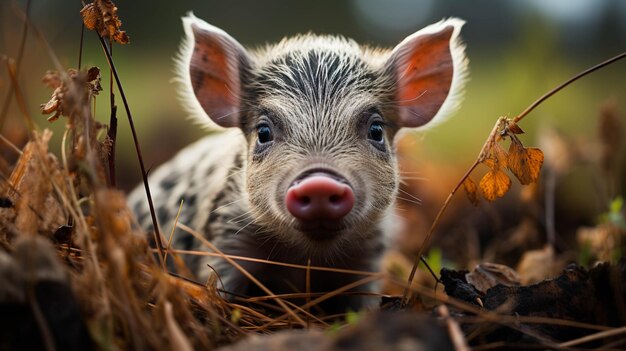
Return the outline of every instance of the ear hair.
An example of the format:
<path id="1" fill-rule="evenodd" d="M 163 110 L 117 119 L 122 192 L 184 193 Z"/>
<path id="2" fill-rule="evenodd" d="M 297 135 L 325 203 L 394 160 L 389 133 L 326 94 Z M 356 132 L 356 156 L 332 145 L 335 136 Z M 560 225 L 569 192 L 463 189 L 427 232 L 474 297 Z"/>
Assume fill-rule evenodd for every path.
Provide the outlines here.
<path id="1" fill-rule="evenodd" d="M 459 35 L 461 28 L 465 22 L 456 18 L 450 18 L 428 26 L 409 36 L 394 48 L 386 64 L 389 71 L 395 75 L 397 89 L 396 100 L 398 107 L 398 125 L 402 127 L 417 128 L 436 125 L 457 108 L 463 96 L 463 89 L 467 76 L 467 65 L 468 61 L 465 55 L 465 46 L 462 42 Z"/>
<path id="2" fill-rule="evenodd" d="M 179 97 L 192 118 L 202 125 L 211 129 L 239 126 L 240 119 L 241 81 L 242 70 L 248 69 L 250 62 L 249 56 L 243 46 L 221 29 L 211 25 L 193 15 L 190 11 L 186 16 L 182 18 L 185 35 L 180 47 L 179 53 L 175 61 L 175 82 L 179 83 Z"/>

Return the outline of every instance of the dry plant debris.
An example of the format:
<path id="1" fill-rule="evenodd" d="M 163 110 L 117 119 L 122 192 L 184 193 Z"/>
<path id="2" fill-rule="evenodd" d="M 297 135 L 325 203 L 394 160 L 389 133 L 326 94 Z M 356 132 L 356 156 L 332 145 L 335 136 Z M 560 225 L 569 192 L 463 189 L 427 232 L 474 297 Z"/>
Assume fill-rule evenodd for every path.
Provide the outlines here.
<path id="1" fill-rule="evenodd" d="M 129 44 L 129 38 L 125 31 L 121 31 L 120 28 L 122 24 L 117 15 L 118 8 L 115 5 L 112 0 L 94 0 L 92 3 L 86 4 L 80 12 L 83 19 L 83 22 L 86 28 L 97 31 L 98 34 L 103 37 L 107 37 L 121 44 Z"/>
<path id="2" fill-rule="evenodd" d="M 68 129 L 61 162 L 47 151 L 51 132 L 34 133 L 0 190 L 0 282 L 0 349 L 36 348 L 77 349 L 214 349 L 224 344 L 228 350 L 311 348 L 325 350 L 386 350 L 407 349 L 452 350 L 494 342 L 528 342 L 528 346 L 564 347 L 589 341 L 575 339 L 588 334 L 593 345 L 606 345 L 605 335 L 592 334 L 594 330 L 609 331 L 619 347 L 621 330 L 608 328 L 626 324 L 626 263 L 602 264 L 588 270 L 572 265 L 555 279 L 544 280 L 552 271 L 538 271 L 535 267 L 552 268 L 558 266 L 554 246 L 526 253 L 518 266 L 519 275 L 507 266 L 483 263 L 473 272 L 443 270 L 441 276 L 448 296 L 443 296 L 417 283 L 410 286 L 437 303 L 447 303 L 449 308 L 440 308 L 438 317 L 415 313 L 427 309 L 418 295 L 412 296 L 407 305 L 399 304 L 400 296 L 387 297 L 392 310 L 407 309 L 413 312 L 347 314 L 347 324 L 336 324 L 295 308 L 300 318 L 307 318 L 308 330 L 291 330 L 296 319 L 272 317 L 285 311 L 257 300 L 243 298 L 236 303 L 227 302 L 219 295 L 217 279 L 205 285 L 170 275 L 156 260 L 144 233 L 137 231 L 123 194 L 107 186 L 102 165 L 108 154 L 107 143 L 96 138 L 101 125 L 92 117 L 92 99 L 100 90 L 100 70 L 95 67 L 85 71 L 71 70 L 47 73 L 43 82 L 54 90 L 50 100 L 40 108 L 52 121 L 66 115 Z M 507 169 L 524 185 L 537 183 L 544 156 L 540 149 L 524 147 L 518 136 L 524 132 L 517 124 L 524 113 L 514 119 L 500 118 L 476 161 L 489 169 L 477 185 L 469 176 L 475 167 L 460 181 L 473 204 L 482 196 L 490 202 L 505 195 L 512 186 Z M 624 244 L 623 211 L 621 206 L 607 215 L 607 221 L 579 233 L 580 245 L 589 245 L 593 257 L 611 260 Z M 121 44 L 129 43 L 112 0 L 96 0 L 80 10 L 86 27 Z M 618 107 L 609 105 L 603 110 L 600 129 L 604 144 L 602 160 L 606 173 L 617 174 L 612 164 L 620 160 L 615 150 L 620 145 Z M 508 151 L 500 143 L 508 137 L 510 142 Z M 277 331 L 270 337 L 260 335 Z M 177 253 L 169 252 L 174 261 Z M 388 277 L 396 285 L 399 280 Z"/>
<path id="3" fill-rule="evenodd" d="M 479 186 L 484 198 L 489 201 L 493 201 L 504 196 L 510 190 L 512 182 L 504 170 L 508 169 L 519 181 L 524 186 L 538 181 L 541 168 L 544 158 L 543 152 L 537 148 L 525 148 L 517 135 L 524 132 L 514 121 L 501 117 L 488 138 L 476 162 L 487 166 L 490 170 L 480 179 Z M 475 205 L 479 203 L 479 195 L 478 188 L 469 175 L 463 181 L 463 188 L 471 203 Z M 508 137 L 511 141 L 507 152 L 499 142 Z"/>
<path id="4" fill-rule="evenodd" d="M 47 71 L 42 80 L 45 85 L 52 89 L 54 89 L 50 100 L 47 103 L 39 105 L 43 114 L 55 113 L 47 119 L 51 122 L 56 121 L 60 116 L 64 116 L 68 117 L 71 112 L 71 105 L 77 102 L 69 100 L 68 91 L 73 88 L 75 83 L 87 85 L 82 91 L 88 92 L 90 98 L 98 94 L 102 89 L 100 82 L 101 80 L 100 69 L 96 67 L 91 67 L 85 72 L 80 72 L 74 69 L 68 69 L 67 73 L 60 73 L 56 71 Z"/>
<path id="5" fill-rule="evenodd" d="M 447 295 L 474 304 L 481 309 L 475 311 L 477 317 L 492 321 L 492 326 L 469 323 L 464 325 L 466 333 L 475 336 L 474 342 L 498 342 L 521 343 L 528 345 L 542 343 L 554 343 L 573 339 L 590 334 L 597 330 L 607 330 L 605 326 L 616 327 L 626 325 L 626 260 L 622 260 L 617 265 L 601 264 L 589 270 L 571 264 L 558 277 L 527 286 L 506 286 L 499 283 L 483 293 L 465 279 L 467 272 L 461 271 L 442 270 L 442 279 Z M 513 316 L 513 320 L 504 318 L 491 320 L 488 311 L 495 312 L 500 316 Z M 466 310 L 457 312 L 467 316 L 474 314 Z"/>

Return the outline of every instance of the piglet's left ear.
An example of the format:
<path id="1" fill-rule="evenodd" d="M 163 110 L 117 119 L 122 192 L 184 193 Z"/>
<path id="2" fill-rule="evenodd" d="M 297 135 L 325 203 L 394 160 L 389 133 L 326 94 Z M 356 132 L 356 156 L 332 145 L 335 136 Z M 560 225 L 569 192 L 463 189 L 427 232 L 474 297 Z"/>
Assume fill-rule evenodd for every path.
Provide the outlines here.
<path id="1" fill-rule="evenodd" d="M 386 64 L 386 70 L 395 76 L 397 90 L 395 98 L 398 109 L 398 118 L 397 122 L 400 127 L 414 128 L 442 120 L 444 116 L 456 108 L 462 93 L 467 64 L 463 45 L 460 41 L 459 34 L 464 21 L 452 18 L 429 26 L 409 36 L 394 48 Z"/>

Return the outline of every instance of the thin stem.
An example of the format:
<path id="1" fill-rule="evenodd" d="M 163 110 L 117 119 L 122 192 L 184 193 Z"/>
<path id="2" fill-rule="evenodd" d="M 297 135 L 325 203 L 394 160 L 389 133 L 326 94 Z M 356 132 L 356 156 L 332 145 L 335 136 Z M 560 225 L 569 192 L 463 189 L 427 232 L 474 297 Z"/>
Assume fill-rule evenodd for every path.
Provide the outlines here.
<path id="1" fill-rule="evenodd" d="M 79 45 L 79 49 L 78 62 L 77 69 L 80 71 L 82 64 L 83 45 L 84 39 L 84 33 L 85 29 L 84 22 L 81 21 L 81 32 Z"/>
<path id="2" fill-rule="evenodd" d="M 576 339 L 565 342 L 558 345 L 559 347 L 566 348 L 575 346 L 592 341 L 604 338 L 606 338 L 622 334 L 626 334 L 626 327 L 617 328 L 603 331 L 602 331 Z"/>
<path id="3" fill-rule="evenodd" d="M 422 254 L 420 257 L 420 260 L 425 266 L 437 283 L 441 282 L 440 281 L 439 277 L 437 275 L 432 269 L 428 263 L 426 259 Z"/>
<path id="4" fill-rule="evenodd" d="M 161 265 L 163 265 L 164 253 L 163 246 L 157 220 L 153 202 L 148 181 L 147 174 L 143 160 L 138 138 L 129 106 L 117 71 L 115 67 L 110 53 L 106 46 L 104 39 L 96 32 L 104 51 L 110 68 L 113 73 L 118 88 L 121 96 L 129 123 L 142 175 L 143 183 L 145 188 L 154 230 L 155 241 L 159 252 L 159 258 Z"/>
<path id="5" fill-rule="evenodd" d="M 513 119 L 513 123 L 517 123 L 544 101 L 556 93 L 570 84 L 583 77 L 597 70 L 615 62 L 626 57 L 626 52 L 617 55 L 578 74 L 553 89 L 542 96 L 525 109 L 525 110 Z"/>
<path id="6" fill-rule="evenodd" d="M 110 186 L 116 187 L 116 170 L 115 166 L 116 152 L 116 144 L 117 130 L 118 120 L 116 115 L 117 111 L 117 107 L 115 104 L 115 100 L 113 80 L 113 74 L 110 69 L 110 103 L 111 113 L 110 118 L 109 127 L 107 131 L 107 136 L 111 144 L 108 157 L 109 174 L 109 178 Z M 111 39 L 109 39 L 109 49 L 112 55 L 113 46 L 112 43 L 113 43 Z"/>
<path id="7" fill-rule="evenodd" d="M 489 150 L 495 141 L 499 134 L 498 133 L 504 125 L 506 118 L 500 117 L 497 121 L 484 144 L 478 156 L 473 164 L 462 177 L 448 196 L 440 209 L 433 222 L 428 233 L 424 239 L 414 259 L 413 267 L 409 276 L 408 283 L 404 290 L 403 294 L 402 305 L 406 306 L 410 299 L 410 288 L 412 284 L 420 261 L 439 222 L 441 217 L 447 208 L 452 198 L 464 182 L 478 165 L 486 159 Z"/>
<path id="8" fill-rule="evenodd" d="M 410 288 L 414 279 L 419 263 L 423 254 L 428 246 L 433 233 L 438 224 L 441 217 L 447 208 L 449 203 L 454 195 L 458 190 L 465 180 L 478 165 L 479 163 L 478 158 L 474 163 L 461 179 L 455 187 L 450 193 L 443 204 L 433 222 L 427 235 L 424 239 L 415 257 L 412 269 L 409 277 L 407 286 L 404 291 L 403 296 L 403 304 L 405 307 L 408 302 L 409 298 Z"/>

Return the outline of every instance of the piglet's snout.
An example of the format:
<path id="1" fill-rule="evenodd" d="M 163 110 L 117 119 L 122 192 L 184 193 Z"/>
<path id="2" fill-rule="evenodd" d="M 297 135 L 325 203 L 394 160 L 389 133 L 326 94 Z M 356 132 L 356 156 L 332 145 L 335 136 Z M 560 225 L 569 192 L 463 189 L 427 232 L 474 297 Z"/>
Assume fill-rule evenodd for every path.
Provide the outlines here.
<path id="1" fill-rule="evenodd" d="M 326 220 L 340 220 L 350 212 L 354 205 L 354 194 L 350 186 L 322 173 L 316 173 L 305 178 L 291 186 L 286 193 L 285 202 L 288 211 L 295 217 L 303 221 Z"/>

